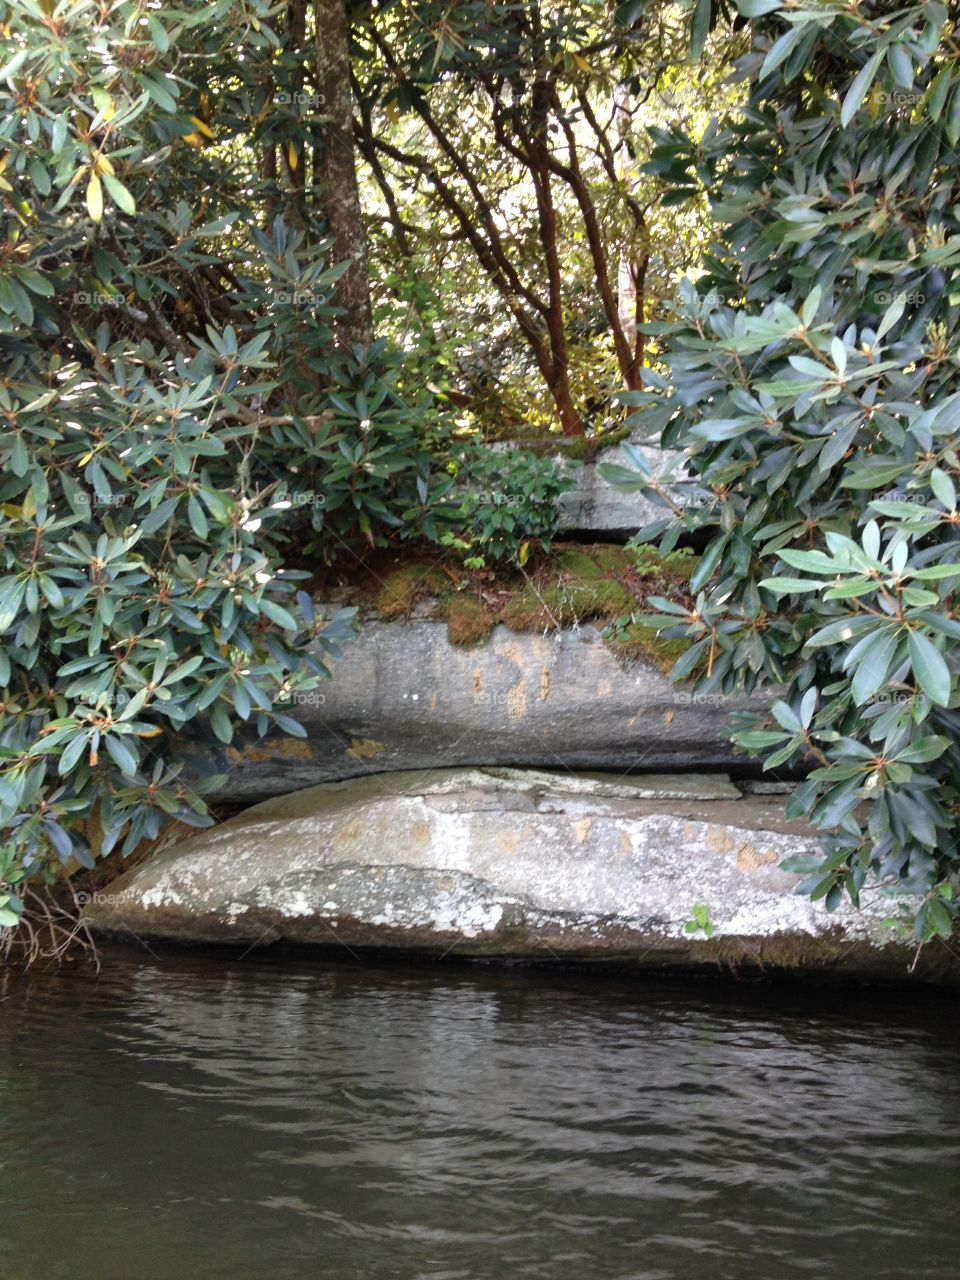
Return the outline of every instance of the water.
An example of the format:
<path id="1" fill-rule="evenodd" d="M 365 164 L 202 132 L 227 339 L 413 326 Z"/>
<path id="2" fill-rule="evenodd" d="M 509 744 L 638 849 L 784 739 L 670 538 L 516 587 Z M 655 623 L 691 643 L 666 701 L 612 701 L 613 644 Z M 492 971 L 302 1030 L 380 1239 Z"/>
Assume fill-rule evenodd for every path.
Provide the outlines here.
<path id="1" fill-rule="evenodd" d="M 136 958 L 111 952 L 99 980 L 86 970 L 7 977 L 0 987 L 0 1275 L 6 1280 L 268 1280 L 687 1280 L 700 1275 L 737 1280 L 957 1277 L 960 1216 L 960 1040 L 955 1001 L 816 989 L 660 984 L 641 978 L 585 978 L 525 971 L 366 968 L 254 958 Z"/>

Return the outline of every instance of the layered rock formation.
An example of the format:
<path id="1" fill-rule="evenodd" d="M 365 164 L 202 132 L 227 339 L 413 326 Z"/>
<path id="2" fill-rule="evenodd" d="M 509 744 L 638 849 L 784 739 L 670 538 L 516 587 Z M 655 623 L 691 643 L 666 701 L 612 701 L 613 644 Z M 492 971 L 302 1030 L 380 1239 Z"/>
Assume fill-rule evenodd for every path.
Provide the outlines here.
<path id="1" fill-rule="evenodd" d="M 647 968 L 808 972 L 960 983 L 960 958 L 945 945 L 916 949 L 909 922 L 916 904 L 872 896 L 859 912 L 847 902 L 833 914 L 793 891 L 799 878 L 781 869 L 783 857 L 815 850 L 814 832 L 783 817 L 782 783 L 734 783 L 720 772 L 735 760 L 729 739 L 731 712 L 762 707 L 764 698 L 695 697 L 665 677 L 669 662 L 640 638 L 628 653 L 607 643 L 601 626 L 587 621 L 564 628 L 508 627 L 494 616 L 464 639 L 464 621 L 420 598 L 415 564 L 390 615 L 367 616 L 327 684 L 296 696 L 284 709 L 303 726 L 307 736 L 185 746 L 189 770 L 228 775 L 218 799 L 259 805 L 186 840 L 170 833 L 151 856 L 93 898 L 84 914 L 96 932 L 191 943 L 295 944 L 424 952 L 440 957 L 611 962 Z M 625 535 L 660 514 L 643 496 L 616 491 L 588 464 L 563 502 L 561 525 L 607 538 Z M 615 562 L 599 546 L 591 553 L 599 570 Z M 604 460 L 627 462 L 609 449 Z"/>
<path id="2" fill-rule="evenodd" d="M 283 710 L 306 727 L 306 740 L 277 735 L 250 745 L 196 747 L 185 751 L 195 769 L 226 771 L 229 779 L 225 794 L 238 802 L 250 802 L 322 782 L 389 770 L 475 765 L 523 765 L 577 769 L 698 769 L 728 766 L 735 758 L 728 736 L 731 711 L 761 704 L 761 699 L 734 701 L 718 695 L 696 699 L 651 666 L 624 663 L 604 642 L 600 630 L 592 623 L 548 635 L 518 633 L 497 625 L 488 641 L 470 648 L 450 643 L 445 623 L 415 618 L 405 623 L 365 622 L 335 667 L 333 680 L 300 696 Z"/>
<path id="3" fill-rule="evenodd" d="M 848 905 L 829 916 L 821 905 L 791 893 L 798 878 L 778 868 L 782 857 L 814 848 L 809 830 L 782 817 L 782 797 L 744 793 L 725 777 L 697 775 L 630 777 L 511 770 L 448 769 L 383 775 L 319 786 L 255 806 L 239 816 L 160 853 L 116 881 L 87 908 L 87 921 L 97 930 L 179 941 L 260 944 L 279 941 L 347 948 L 400 948 L 467 957 L 511 956 L 544 960 L 614 960 L 658 969 L 707 965 L 770 971 L 785 968 L 904 977 L 913 951 L 908 932 L 884 922 L 898 913 L 892 900 L 875 900 L 859 912 Z M 960 965 L 944 947 L 921 956 L 926 976 L 955 981 Z"/>

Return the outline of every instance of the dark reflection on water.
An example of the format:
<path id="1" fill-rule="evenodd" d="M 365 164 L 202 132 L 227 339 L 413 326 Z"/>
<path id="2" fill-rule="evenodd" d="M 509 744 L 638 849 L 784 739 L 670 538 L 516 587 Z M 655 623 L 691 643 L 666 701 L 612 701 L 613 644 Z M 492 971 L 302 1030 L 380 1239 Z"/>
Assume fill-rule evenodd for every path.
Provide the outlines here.
<path id="1" fill-rule="evenodd" d="M 655 984 L 642 980 L 428 969 L 406 971 L 199 957 L 156 962 L 111 955 L 99 980 L 84 972 L 6 978 L 0 1007 L 0 1276 L 7 1280 L 180 1280 L 184 1277 L 297 1280 L 684 1280 L 702 1275 L 743 1279 L 960 1276 L 960 1066 L 956 1002 L 852 993 Z"/>

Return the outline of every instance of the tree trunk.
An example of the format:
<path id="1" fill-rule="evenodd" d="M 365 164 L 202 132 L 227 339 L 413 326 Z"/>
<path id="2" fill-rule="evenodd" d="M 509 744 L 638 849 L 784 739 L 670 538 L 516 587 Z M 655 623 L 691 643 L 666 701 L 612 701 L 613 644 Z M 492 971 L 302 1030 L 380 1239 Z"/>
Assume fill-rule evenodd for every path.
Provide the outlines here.
<path id="1" fill-rule="evenodd" d="M 557 410 L 563 432 L 566 437 L 579 437 L 584 435 L 584 424 L 574 405 L 570 392 L 568 378 L 564 375 L 552 382 L 550 388 Z"/>
<path id="2" fill-rule="evenodd" d="M 314 0 L 317 84 L 323 99 L 320 110 L 327 119 L 320 161 L 324 205 L 335 261 L 350 260 L 350 265 L 337 284 L 335 302 L 344 312 L 336 321 L 337 336 L 344 345 L 367 347 L 373 342 L 373 331 L 365 233 L 362 222 L 356 171 L 353 126 L 353 96 L 350 82 L 348 21 L 345 0 Z"/>
<path id="3" fill-rule="evenodd" d="M 618 269 L 618 308 L 621 327 L 632 352 L 632 361 L 628 370 L 624 370 L 625 382 L 629 390 L 640 387 L 638 353 L 642 362 L 642 336 L 638 331 L 638 324 L 642 322 L 643 302 L 642 291 L 638 291 L 640 272 L 645 270 L 646 258 L 641 266 L 630 253 L 621 253 Z M 622 83 L 614 85 L 612 124 L 616 137 L 617 177 L 629 189 L 632 156 L 630 145 L 632 95 L 627 85 Z"/>
<path id="4" fill-rule="evenodd" d="M 305 230 L 307 224 L 306 207 L 306 185 L 303 146 L 300 139 L 291 139 L 288 144 L 281 146 L 277 176 L 283 196 L 282 203 L 284 220 L 289 227 Z M 295 95 L 299 95 L 303 86 L 305 65 L 310 55 L 307 41 L 306 0 L 290 0 L 287 7 L 287 47 L 295 58 L 291 87 Z"/>
<path id="5" fill-rule="evenodd" d="M 279 211 L 277 161 L 276 146 L 272 143 L 264 143 L 261 155 L 261 180 L 266 188 L 265 201 L 265 208 L 266 212 L 265 225 L 269 233 L 272 228 L 273 221 Z"/>

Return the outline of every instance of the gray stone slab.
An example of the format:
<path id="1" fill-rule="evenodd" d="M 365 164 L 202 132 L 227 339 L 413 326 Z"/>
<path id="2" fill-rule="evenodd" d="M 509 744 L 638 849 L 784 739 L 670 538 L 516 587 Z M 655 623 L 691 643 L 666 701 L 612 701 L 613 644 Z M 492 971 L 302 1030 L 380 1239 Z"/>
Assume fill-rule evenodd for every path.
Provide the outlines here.
<path id="1" fill-rule="evenodd" d="M 573 488 L 559 498 L 558 507 L 560 532 L 573 531 L 618 540 L 627 540 L 640 528 L 670 515 L 670 509 L 637 491 L 632 492 L 619 488 L 604 478 L 599 469 L 599 463 L 611 463 L 634 469 L 621 445 L 602 450 L 597 461 L 584 464 L 575 471 Z M 670 476 L 670 496 L 676 505 L 696 504 L 702 500 L 703 491 L 690 480 L 682 465 L 681 454 L 646 444 L 634 444 L 655 477 Z"/>
<path id="2" fill-rule="evenodd" d="M 731 711 L 763 705 L 764 698 L 694 700 L 655 669 L 639 664 L 625 665 L 604 642 L 600 630 L 591 624 L 547 635 L 516 633 L 499 625 L 485 644 L 467 648 L 450 644 L 444 622 L 414 618 L 407 623 L 366 621 L 323 687 L 303 694 L 285 710 L 307 728 L 306 741 L 276 734 L 261 742 L 220 749 L 214 743 L 182 746 L 193 770 L 219 769 L 227 773 L 226 797 L 247 803 L 325 781 L 384 771 L 464 765 L 521 766 L 561 770 L 670 771 L 722 768 L 737 760 L 728 736 Z"/>
<path id="3" fill-rule="evenodd" d="M 847 903 L 834 912 L 792 892 L 798 879 L 778 866 L 784 856 L 815 850 L 815 838 L 805 826 L 785 821 L 780 803 L 746 795 L 713 778 L 660 788 L 602 778 L 472 769 L 386 774 L 319 786 L 268 802 L 154 855 L 93 898 L 84 915 L 95 930 L 190 942 L 283 942 L 401 949 L 478 956 L 590 959 L 629 958 L 644 965 L 729 965 L 753 968 L 792 968 L 905 977 L 914 950 L 906 924 L 901 938 L 884 920 L 915 905 L 871 895 L 859 911 Z M 707 908 L 710 929 L 690 928 L 694 903 Z M 958 964 L 946 965 L 956 981 Z"/>

